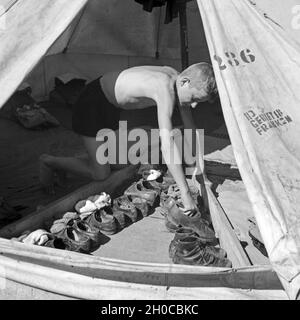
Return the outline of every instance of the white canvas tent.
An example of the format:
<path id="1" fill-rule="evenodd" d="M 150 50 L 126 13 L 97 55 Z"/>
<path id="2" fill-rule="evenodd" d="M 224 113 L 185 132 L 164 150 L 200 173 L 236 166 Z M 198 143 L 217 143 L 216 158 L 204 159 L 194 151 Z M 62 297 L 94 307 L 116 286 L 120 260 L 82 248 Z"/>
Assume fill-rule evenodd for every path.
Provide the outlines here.
<path id="1" fill-rule="evenodd" d="M 300 101 L 299 90 L 300 83 L 299 14 L 298 1 L 244 0 L 200 0 L 188 4 L 189 33 L 191 50 L 191 62 L 212 60 L 216 75 L 224 114 L 238 164 L 273 267 L 280 277 L 289 297 L 295 298 L 299 295 L 300 247 L 299 186 L 300 176 L 299 113 L 297 107 Z M 142 10 L 134 1 L 58 0 L 31 1 L 27 0 L 2 0 L 0 40 L 0 106 L 4 103 L 26 77 L 39 97 L 49 93 L 54 76 L 67 72 L 75 73 L 91 79 L 108 70 L 143 64 L 161 64 L 170 65 L 180 69 L 179 22 L 164 26 L 160 8 L 150 15 Z M 110 262 L 88 259 L 84 262 L 75 254 L 70 253 L 65 261 L 63 255 L 50 258 L 44 247 L 26 251 L 1 239 L 2 251 L 26 261 L 27 254 L 39 261 L 51 261 L 61 270 L 57 273 L 65 285 L 59 288 L 50 282 L 54 267 L 44 267 L 48 270 L 36 269 L 33 262 L 23 262 L 17 266 L 11 258 L 3 257 L 0 263 L 6 267 L 7 278 L 28 285 L 39 274 L 40 284 L 35 283 L 35 287 L 66 295 L 86 298 L 97 297 L 97 288 L 118 287 L 123 294 L 125 289 L 120 284 L 91 278 L 93 273 L 89 268 L 94 264 L 96 271 L 111 268 Z M 157 266 L 155 285 L 149 286 L 129 285 L 135 290 L 151 294 L 161 285 L 168 285 L 159 278 L 169 270 L 167 266 Z M 269 278 L 261 279 L 265 269 L 242 270 L 242 276 L 252 273 L 251 278 L 257 276 L 262 282 L 273 281 Z M 276 111 L 280 118 L 284 117 L 285 123 L 270 125 L 267 113 L 271 116 Z M 198 282 L 205 276 L 212 281 L 214 270 L 200 270 Z M 240 297 L 240 291 L 219 290 L 220 295 Z M 188 284 L 190 280 L 188 267 L 175 268 L 175 273 L 184 273 Z M 204 292 L 212 297 L 216 294 L 201 289 L 189 291 L 194 298 Z M 126 270 L 146 272 L 147 266 L 130 265 Z M 88 269 L 84 275 L 75 273 L 83 265 Z M 85 291 L 78 290 L 85 281 L 89 281 Z M 160 59 L 155 59 L 155 52 L 160 51 Z M 75 266 L 74 273 L 70 271 L 69 265 Z M 270 127 L 260 127 L 266 121 Z M 43 278 L 43 274 L 49 274 L 49 280 Z M 181 290 L 174 289 L 178 298 Z M 114 263 L 112 270 L 120 271 Z M 208 42 L 209 52 L 206 47 L 205 38 Z M 200 8 L 204 29 L 199 14 Z M 73 287 L 76 280 L 79 288 Z M 131 292 L 133 296 L 138 297 L 137 293 Z M 164 296 L 165 290 L 159 296 Z"/>

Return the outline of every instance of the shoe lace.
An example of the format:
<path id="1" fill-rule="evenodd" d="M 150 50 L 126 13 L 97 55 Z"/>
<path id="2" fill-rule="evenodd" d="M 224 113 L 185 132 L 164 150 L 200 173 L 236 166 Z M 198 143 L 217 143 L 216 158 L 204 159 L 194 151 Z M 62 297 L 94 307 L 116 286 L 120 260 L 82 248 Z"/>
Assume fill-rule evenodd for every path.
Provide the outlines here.
<path id="1" fill-rule="evenodd" d="M 128 210 L 132 208 L 132 207 L 129 200 L 127 199 L 122 198 L 121 200 L 121 198 L 117 200 L 117 205 L 122 209 Z"/>
<path id="2" fill-rule="evenodd" d="M 200 255 L 199 256 L 199 261 L 203 262 L 209 265 L 213 265 L 218 260 L 212 252 L 211 248 L 208 246 L 204 246 L 202 250 Z"/>
<path id="3" fill-rule="evenodd" d="M 195 209 L 187 209 L 189 210 L 184 210 L 184 214 L 190 217 L 193 217 L 198 214 L 198 211 Z"/>

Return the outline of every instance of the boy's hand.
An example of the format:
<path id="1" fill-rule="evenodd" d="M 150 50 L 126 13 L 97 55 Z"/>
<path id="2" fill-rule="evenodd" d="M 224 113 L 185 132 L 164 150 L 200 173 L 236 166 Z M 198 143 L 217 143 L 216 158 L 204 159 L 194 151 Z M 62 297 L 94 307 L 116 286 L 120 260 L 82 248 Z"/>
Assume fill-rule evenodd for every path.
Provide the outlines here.
<path id="1" fill-rule="evenodd" d="M 189 210 L 190 211 L 195 211 L 196 209 L 197 213 L 199 210 L 196 203 L 192 197 L 189 191 L 186 193 L 181 194 L 181 197 L 184 208 L 188 215 Z"/>

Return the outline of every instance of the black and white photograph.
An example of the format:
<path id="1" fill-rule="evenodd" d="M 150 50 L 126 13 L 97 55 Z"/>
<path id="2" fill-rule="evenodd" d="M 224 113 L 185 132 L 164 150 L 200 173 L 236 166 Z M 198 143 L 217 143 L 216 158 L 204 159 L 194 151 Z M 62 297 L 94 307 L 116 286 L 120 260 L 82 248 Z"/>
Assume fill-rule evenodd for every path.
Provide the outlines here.
<path id="1" fill-rule="evenodd" d="M 205 317 L 201 301 L 300 300 L 300 0 L 0 0 L 0 300 L 95 301 L 95 319 L 171 316 Z M 210 312 L 219 307 L 210 304 Z"/>

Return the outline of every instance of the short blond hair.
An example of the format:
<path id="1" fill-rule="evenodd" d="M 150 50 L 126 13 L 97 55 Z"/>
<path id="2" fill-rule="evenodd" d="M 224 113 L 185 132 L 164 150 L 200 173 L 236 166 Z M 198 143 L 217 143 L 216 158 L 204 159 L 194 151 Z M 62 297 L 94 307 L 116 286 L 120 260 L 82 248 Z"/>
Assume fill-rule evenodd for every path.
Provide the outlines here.
<path id="1" fill-rule="evenodd" d="M 201 63 L 193 64 L 183 71 L 179 76 L 180 79 L 187 78 L 188 78 L 190 82 L 190 86 L 202 91 L 203 89 L 207 94 L 208 95 L 214 95 L 218 93 L 216 82 L 214 74 L 213 67 L 208 63 L 203 62 Z"/>

